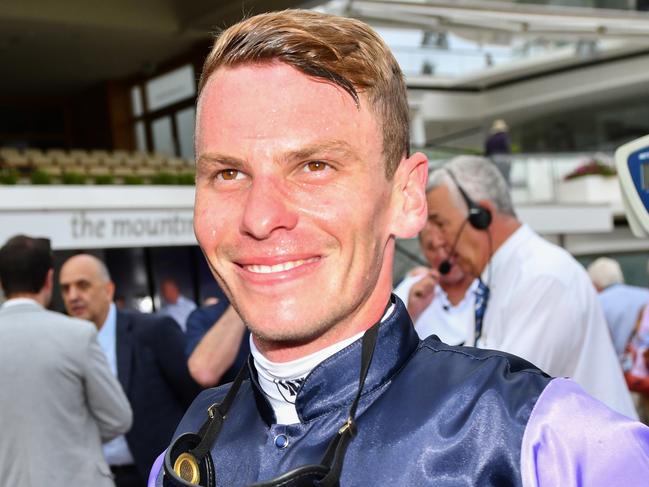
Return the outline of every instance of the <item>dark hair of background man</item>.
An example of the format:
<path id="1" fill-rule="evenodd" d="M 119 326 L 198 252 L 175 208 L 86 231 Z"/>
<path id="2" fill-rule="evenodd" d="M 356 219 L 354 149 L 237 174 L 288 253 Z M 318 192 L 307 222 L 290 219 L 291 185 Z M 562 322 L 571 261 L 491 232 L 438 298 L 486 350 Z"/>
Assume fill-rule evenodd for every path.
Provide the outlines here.
<path id="1" fill-rule="evenodd" d="M 0 280 L 5 295 L 8 296 L 19 293 L 37 293 L 42 289 L 48 272 L 53 266 L 53 259 L 49 239 L 43 238 L 32 238 L 22 235 L 11 237 L 0 250 Z"/>

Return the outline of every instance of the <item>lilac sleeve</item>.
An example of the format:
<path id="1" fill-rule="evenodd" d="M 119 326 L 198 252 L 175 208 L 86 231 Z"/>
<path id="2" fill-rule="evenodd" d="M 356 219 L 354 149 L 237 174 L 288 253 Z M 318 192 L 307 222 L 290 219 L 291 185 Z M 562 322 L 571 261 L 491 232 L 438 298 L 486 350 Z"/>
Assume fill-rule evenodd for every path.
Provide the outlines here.
<path id="1" fill-rule="evenodd" d="M 156 487 L 157 483 L 157 479 L 161 472 L 165 454 L 166 450 L 157 457 L 152 466 L 149 476 L 148 480 L 147 487 Z"/>
<path id="2" fill-rule="evenodd" d="M 553 379 L 541 394 L 530 416 L 523 438 L 521 454 L 521 473 L 524 487 L 604 487 L 617 486 L 632 487 L 649 485 L 649 428 L 612 410 L 586 393 L 574 381 L 567 379 Z"/>

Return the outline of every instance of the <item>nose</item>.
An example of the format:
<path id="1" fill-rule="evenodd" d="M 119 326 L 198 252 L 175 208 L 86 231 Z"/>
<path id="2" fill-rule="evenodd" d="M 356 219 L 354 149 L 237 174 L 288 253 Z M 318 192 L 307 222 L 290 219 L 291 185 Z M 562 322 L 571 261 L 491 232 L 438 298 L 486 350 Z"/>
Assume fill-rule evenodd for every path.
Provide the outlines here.
<path id="1" fill-rule="evenodd" d="M 72 286 L 69 286 L 64 294 L 65 294 L 65 299 L 69 302 L 75 301 L 78 297 L 78 293 L 76 287 L 77 286 Z"/>
<path id="2" fill-rule="evenodd" d="M 446 240 L 440 229 L 435 227 L 431 229 L 430 235 L 430 239 L 433 246 L 436 249 L 444 248 L 446 245 Z"/>
<path id="3" fill-rule="evenodd" d="M 261 240 L 269 238 L 276 230 L 292 230 L 296 226 L 298 219 L 297 212 L 292 204 L 289 191 L 278 178 L 269 176 L 256 179 L 252 181 L 247 197 L 241 222 L 241 231 L 256 239 Z"/>
<path id="4" fill-rule="evenodd" d="M 432 250 L 438 250 L 444 248 L 446 245 L 446 240 L 440 229 L 434 224 L 429 222 L 424 228 L 422 236 L 424 241 L 428 248 Z"/>

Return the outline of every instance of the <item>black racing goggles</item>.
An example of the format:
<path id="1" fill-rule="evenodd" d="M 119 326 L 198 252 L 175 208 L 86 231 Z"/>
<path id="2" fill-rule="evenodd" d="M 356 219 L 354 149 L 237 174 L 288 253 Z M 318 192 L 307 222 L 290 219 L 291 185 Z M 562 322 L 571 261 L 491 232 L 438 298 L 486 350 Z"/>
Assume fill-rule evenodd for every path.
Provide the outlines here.
<path id="1" fill-rule="evenodd" d="M 207 410 L 208 418 L 197 433 L 186 433 L 178 437 L 166 451 L 163 466 L 163 487 L 190 487 L 195 486 L 216 487 L 216 473 L 210 450 L 217 438 L 233 401 L 242 383 L 248 376 L 248 367 L 247 362 L 238 373 L 236 378 L 222 402 L 211 405 Z M 349 443 L 356 433 L 355 416 L 378 336 L 378 322 L 363 335 L 360 375 L 358 391 L 350 408 L 348 418 L 330 442 L 320 464 L 310 464 L 295 468 L 273 479 L 248 485 L 250 487 L 339 487 L 339 481 L 346 452 Z"/>

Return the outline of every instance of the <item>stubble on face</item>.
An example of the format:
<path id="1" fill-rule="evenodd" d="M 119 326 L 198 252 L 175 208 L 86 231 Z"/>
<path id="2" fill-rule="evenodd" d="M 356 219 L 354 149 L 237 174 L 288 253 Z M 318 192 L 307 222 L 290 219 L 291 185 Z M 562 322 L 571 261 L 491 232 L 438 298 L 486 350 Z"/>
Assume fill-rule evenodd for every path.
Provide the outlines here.
<path id="1" fill-rule="evenodd" d="M 289 350 L 303 355 L 363 330 L 380 317 L 391 289 L 391 263 L 388 259 L 391 182 L 386 180 L 383 167 L 381 133 L 363 98 L 360 111 L 346 92 L 330 84 L 314 81 L 286 65 L 276 64 L 218 70 L 208 82 L 199 102 L 197 133 L 198 169 L 195 214 L 195 232 L 213 272 L 239 313 L 266 350 Z"/>

